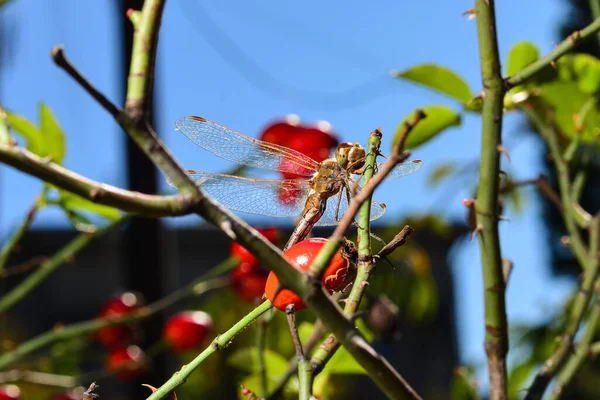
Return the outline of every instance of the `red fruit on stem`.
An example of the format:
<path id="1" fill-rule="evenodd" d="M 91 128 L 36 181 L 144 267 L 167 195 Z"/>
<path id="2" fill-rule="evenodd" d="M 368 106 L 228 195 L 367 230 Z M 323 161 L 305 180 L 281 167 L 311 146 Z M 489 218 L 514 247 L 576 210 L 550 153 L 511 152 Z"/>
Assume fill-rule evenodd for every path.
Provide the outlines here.
<path id="1" fill-rule="evenodd" d="M 163 329 L 163 338 L 173 350 L 181 352 L 198 348 L 204 341 L 212 329 L 212 320 L 209 314 L 201 311 L 187 311 L 176 314 L 168 320 Z"/>
<path id="2" fill-rule="evenodd" d="M 230 249 L 230 255 L 234 257 L 241 263 L 247 263 L 258 264 L 259 262 L 251 253 L 237 242 L 232 242 Z M 258 229 L 258 232 L 268 240 L 273 243 L 276 243 L 280 237 L 280 233 L 278 229 L 270 227 L 272 228 Z"/>
<path id="3" fill-rule="evenodd" d="M 11 384 L 6 385 L 0 386 L 0 400 L 20 400 L 21 398 L 21 394 L 20 390 L 17 385 Z"/>
<path id="4" fill-rule="evenodd" d="M 316 161 L 321 162 L 329 157 L 332 151 L 338 144 L 337 138 L 326 130 L 319 129 L 318 127 L 298 127 L 295 135 L 288 140 L 287 147 L 306 155 Z M 294 179 L 306 176 L 307 170 L 299 166 L 293 165 L 293 168 L 298 170 L 297 173 L 291 172 L 282 172 L 285 179 Z M 282 168 L 288 170 L 292 169 L 292 164 L 282 159 Z M 315 171 L 308 171 L 313 173 Z"/>
<path id="5" fill-rule="evenodd" d="M 143 368 L 145 360 L 145 356 L 142 350 L 137 346 L 128 346 L 126 347 L 119 347 L 111 349 L 107 358 L 106 365 L 106 369 L 112 373 L 116 374 L 117 377 L 124 380 L 128 380 L 137 378 Z"/>
<path id="6" fill-rule="evenodd" d="M 296 128 L 300 122 L 298 115 L 290 114 L 282 120 L 273 123 L 265 128 L 259 138 L 261 140 L 267 142 L 284 146 L 287 146 L 287 141 L 295 134 Z"/>
<path id="7" fill-rule="evenodd" d="M 229 276 L 231 287 L 235 294 L 242 300 L 251 304 L 255 304 L 263 295 L 267 278 L 269 274 L 269 270 L 258 264 L 250 263 L 243 263 L 230 272 Z"/>
<path id="8" fill-rule="evenodd" d="M 108 319 L 121 317 L 129 313 L 143 305 L 143 301 L 138 294 L 131 292 L 125 292 L 111 298 L 102 308 L 98 316 L 100 319 Z M 126 345 L 133 339 L 133 330 L 130 326 L 124 325 L 118 325 L 101 329 L 97 332 L 96 337 L 100 343 L 109 348 Z"/>
<path id="9" fill-rule="evenodd" d="M 293 266 L 301 272 L 305 272 L 309 270 L 316 257 L 327 241 L 325 238 L 311 238 L 298 243 L 288 249 L 283 253 L 283 257 Z M 307 307 L 300 298 L 290 290 L 286 289 L 281 290 L 277 293 L 279 286 L 279 281 L 276 275 L 271 271 L 268 277 L 265 289 L 265 295 L 273 304 L 278 309 L 284 311 L 288 305 L 293 304 L 296 311 L 302 310 Z M 350 266 L 350 262 L 342 256 L 342 252 L 338 251 L 334 256 L 324 273 L 322 281 L 326 289 L 331 292 L 345 288 L 347 274 Z"/>

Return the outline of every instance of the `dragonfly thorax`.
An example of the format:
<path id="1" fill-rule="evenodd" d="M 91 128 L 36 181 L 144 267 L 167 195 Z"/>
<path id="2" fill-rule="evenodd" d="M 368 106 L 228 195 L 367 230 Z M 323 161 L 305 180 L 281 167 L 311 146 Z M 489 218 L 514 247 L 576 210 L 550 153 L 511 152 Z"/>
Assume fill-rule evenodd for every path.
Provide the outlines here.
<path id="1" fill-rule="evenodd" d="M 342 169 L 336 160 L 332 158 L 333 159 L 328 159 L 321 162 L 317 172 L 310 181 L 311 189 L 321 198 L 326 199 L 339 193 L 344 186 L 344 174 Z"/>

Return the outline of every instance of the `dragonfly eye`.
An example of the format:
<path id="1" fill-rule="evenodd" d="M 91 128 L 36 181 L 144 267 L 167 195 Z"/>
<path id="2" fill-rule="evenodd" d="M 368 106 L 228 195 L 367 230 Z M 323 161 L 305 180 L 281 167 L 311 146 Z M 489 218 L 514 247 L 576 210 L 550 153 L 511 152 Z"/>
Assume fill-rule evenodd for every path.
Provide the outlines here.
<path id="1" fill-rule="evenodd" d="M 364 148 L 358 143 L 353 143 L 347 150 L 346 163 L 347 164 L 343 166 L 348 172 L 353 173 L 358 170 L 364 166 L 366 156 L 366 152 Z"/>

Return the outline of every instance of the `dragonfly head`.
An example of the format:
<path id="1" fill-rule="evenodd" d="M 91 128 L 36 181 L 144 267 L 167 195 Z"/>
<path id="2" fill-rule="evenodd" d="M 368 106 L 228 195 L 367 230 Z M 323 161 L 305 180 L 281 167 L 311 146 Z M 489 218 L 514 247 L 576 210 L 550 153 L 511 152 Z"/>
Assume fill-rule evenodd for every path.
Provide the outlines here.
<path id="1" fill-rule="evenodd" d="M 358 143 L 354 143 L 346 142 L 341 144 L 337 147 L 336 154 L 336 159 L 341 168 L 346 170 L 351 173 L 353 173 L 358 170 L 364 166 L 366 154 L 365 149 Z"/>

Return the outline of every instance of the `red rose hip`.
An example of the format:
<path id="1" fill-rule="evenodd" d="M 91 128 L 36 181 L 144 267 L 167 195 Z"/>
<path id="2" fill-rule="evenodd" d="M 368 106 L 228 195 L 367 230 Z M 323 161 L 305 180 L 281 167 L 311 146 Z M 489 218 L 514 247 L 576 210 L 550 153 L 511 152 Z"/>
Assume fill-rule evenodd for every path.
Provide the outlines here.
<path id="1" fill-rule="evenodd" d="M 231 287 L 237 297 L 248 303 L 254 304 L 262 297 L 269 272 L 270 271 L 260 265 L 251 263 L 243 263 L 230 272 L 229 278 Z"/>
<path id="2" fill-rule="evenodd" d="M 143 301 L 140 295 L 133 292 L 124 292 L 110 299 L 102 308 L 98 317 L 102 319 L 118 318 L 130 313 L 143 305 Z M 127 345 L 132 341 L 134 332 L 131 326 L 125 325 L 117 325 L 101 329 L 97 332 L 96 337 L 100 343 L 109 348 Z"/>
<path id="3" fill-rule="evenodd" d="M 212 330 L 212 320 L 209 314 L 201 311 L 186 311 L 175 315 L 168 320 L 163 329 L 163 338 L 173 350 L 180 352 L 191 350 L 199 347 L 203 342 L 207 336 Z"/>
<path id="4" fill-rule="evenodd" d="M 117 347 L 110 350 L 106 363 L 106 369 L 115 374 L 119 378 L 123 380 L 128 380 L 137 378 L 140 374 L 145 364 L 145 356 L 142 350 L 137 346 L 128 346 L 126 347 Z"/>
<path id="5" fill-rule="evenodd" d="M 230 249 L 230 255 L 235 258 L 241 263 L 245 263 L 259 264 L 258 260 L 245 248 L 237 242 L 232 242 Z M 272 227 L 268 228 L 258 229 L 258 232 L 263 236 L 269 241 L 273 243 L 276 243 L 280 237 L 280 233 L 278 229 Z"/>

